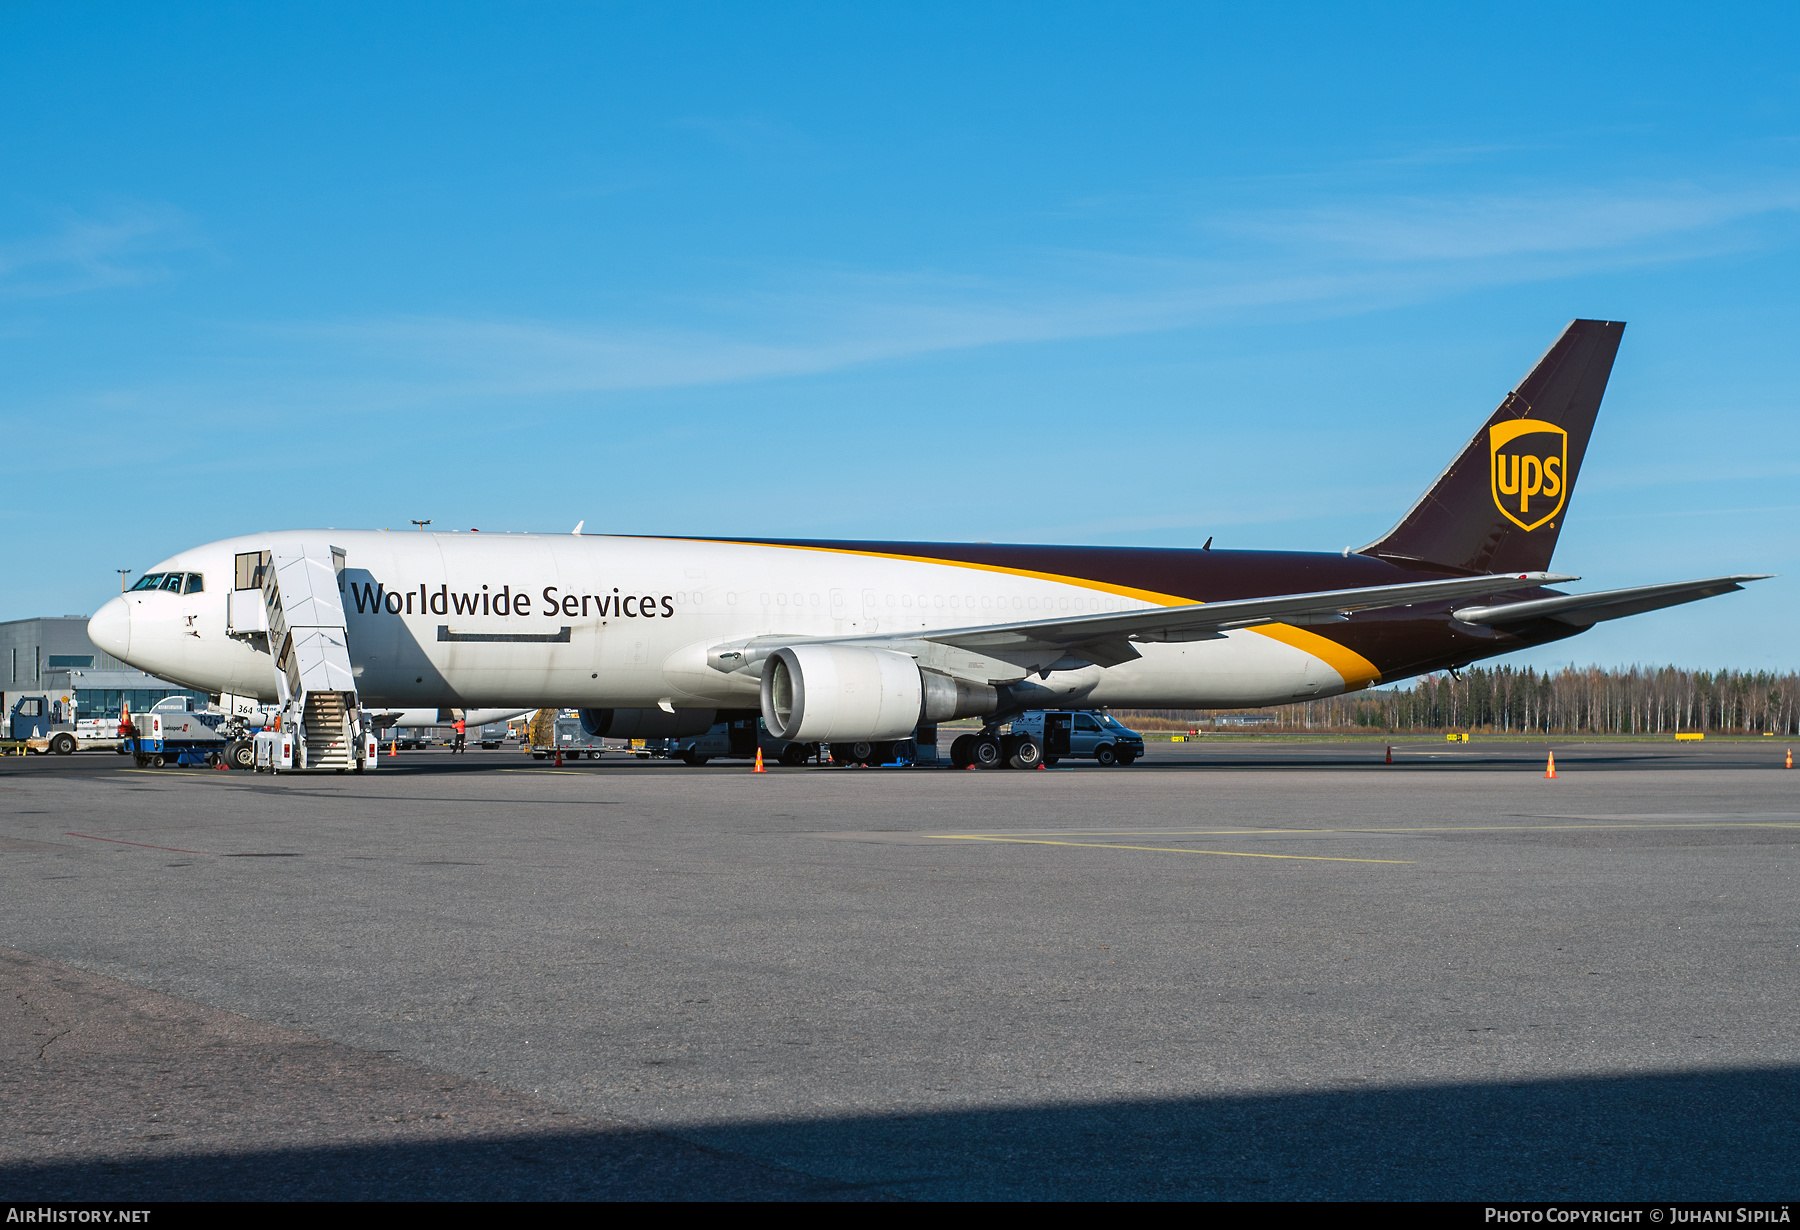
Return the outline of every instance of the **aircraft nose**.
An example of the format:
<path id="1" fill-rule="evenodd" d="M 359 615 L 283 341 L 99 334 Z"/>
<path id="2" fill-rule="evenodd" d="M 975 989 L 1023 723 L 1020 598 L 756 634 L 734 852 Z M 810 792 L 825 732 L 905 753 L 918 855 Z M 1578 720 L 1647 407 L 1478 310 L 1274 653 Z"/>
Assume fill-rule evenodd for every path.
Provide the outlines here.
<path id="1" fill-rule="evenodd" d="M 116 658 L 128 660 L 131 626 L 130 607 L 127 599 L 122 595 L 109 600 L 88 621 L 87 630 L 90 640 L 99 648 Z"/>

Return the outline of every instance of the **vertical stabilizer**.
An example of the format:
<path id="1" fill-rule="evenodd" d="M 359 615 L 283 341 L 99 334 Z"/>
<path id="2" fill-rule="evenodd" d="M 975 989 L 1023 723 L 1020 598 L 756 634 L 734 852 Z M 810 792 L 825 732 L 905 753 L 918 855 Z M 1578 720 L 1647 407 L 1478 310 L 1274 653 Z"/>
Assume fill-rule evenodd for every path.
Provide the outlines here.
<path id="1" fill-rule="evenodd" d="M 1359 552 L 1404 564 L 1415 563 L 1477 573 L 1502 573 L 1548 569 L 1624 328 L 1622 321 L 1574 320 L 1503 402 L 1470 442 L 1392 531 Z"/>

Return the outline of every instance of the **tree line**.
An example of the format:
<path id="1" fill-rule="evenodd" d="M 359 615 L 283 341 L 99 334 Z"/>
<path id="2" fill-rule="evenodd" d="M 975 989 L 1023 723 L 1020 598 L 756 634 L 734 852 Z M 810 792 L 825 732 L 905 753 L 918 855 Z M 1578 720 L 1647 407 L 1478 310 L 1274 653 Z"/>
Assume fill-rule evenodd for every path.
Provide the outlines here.
<path id="1" fill-rule="evenodd" d="M 1530 734 L 1800 733 L 1800 673 L 1688 670 L 1675 667 L 1602 669 L 1570 666 L 1553 672 L 1502 665 L 1423 676 L 1406 685 L 1248 711 L 1120 710 L 1118 716 L 1129 724 L 1134 718 L 1149 728 L 1195 726 L 1206 729 L 1257 729 L 1286 732 L 1422 733 L 1460 731 Z"/>

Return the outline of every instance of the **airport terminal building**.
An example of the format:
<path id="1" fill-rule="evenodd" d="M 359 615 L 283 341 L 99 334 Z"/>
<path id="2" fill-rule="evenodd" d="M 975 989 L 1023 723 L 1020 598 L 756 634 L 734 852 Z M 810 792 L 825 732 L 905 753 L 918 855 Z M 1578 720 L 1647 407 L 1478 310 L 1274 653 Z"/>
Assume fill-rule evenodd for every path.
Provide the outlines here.
<path id="1" fill-rule="evenodd" d="M 147 674 L 103 652 L 87 637 L 87 615 L 58 616 L 0 622 L 0 689 L 9 692 L 33 690 L 72 692 L 76 698 L 77 718 L 118 717 L 123 706 L 140 713 L 162 698 L 174 695 L 190 695 L 205 699 L 205 694 Z"/>

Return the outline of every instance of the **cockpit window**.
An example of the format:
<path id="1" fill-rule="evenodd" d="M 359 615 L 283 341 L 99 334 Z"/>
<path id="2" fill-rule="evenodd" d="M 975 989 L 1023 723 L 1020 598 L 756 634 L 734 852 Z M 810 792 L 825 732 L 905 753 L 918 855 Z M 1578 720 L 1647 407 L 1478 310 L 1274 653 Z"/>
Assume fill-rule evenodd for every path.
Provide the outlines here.
<path id="1" fill-rule="evenodd" d="M 160 587 L 166 574 L 147 574 L 140 578 L 139 582 L 132 586 L 133 591 L 153 590 Z"/>
<path id="2" fill-rule="evenodd" d="M 182 588 L 183 574 L 179 573 L 170 573 L 165 576 L 161 588 L 166 592 L 180 593 Z"/>
<path id="3" fill-rule="evenodd" d="M 186 579 L 184 593 L 189 594 L 203 592 L 203 574 L 188 573 Z"/>

